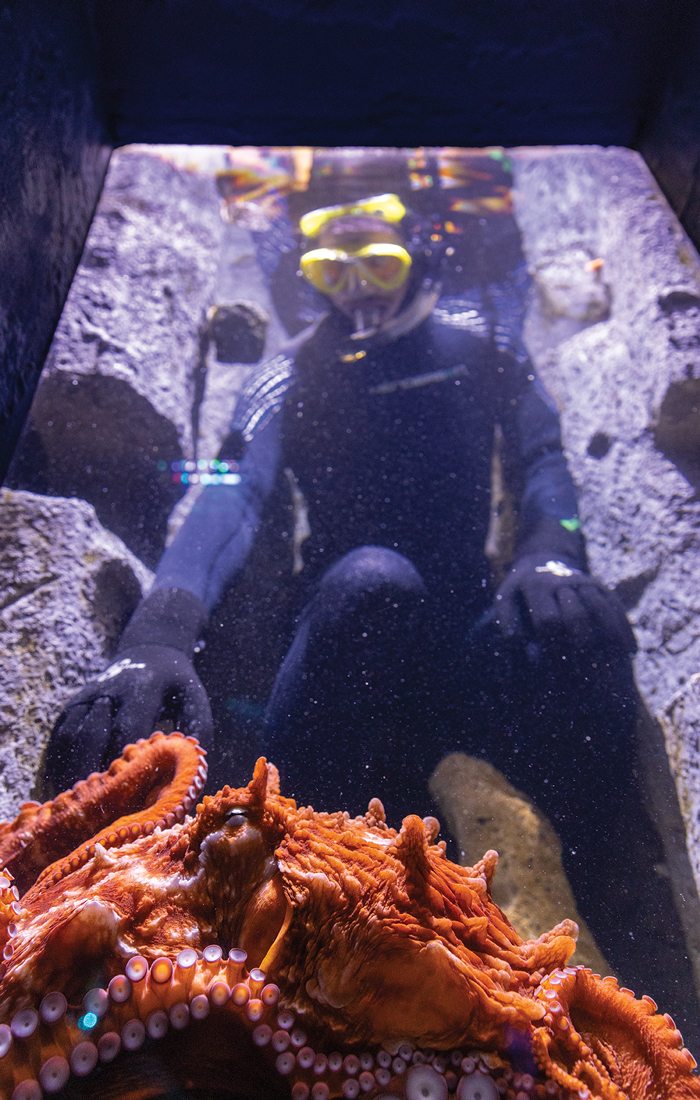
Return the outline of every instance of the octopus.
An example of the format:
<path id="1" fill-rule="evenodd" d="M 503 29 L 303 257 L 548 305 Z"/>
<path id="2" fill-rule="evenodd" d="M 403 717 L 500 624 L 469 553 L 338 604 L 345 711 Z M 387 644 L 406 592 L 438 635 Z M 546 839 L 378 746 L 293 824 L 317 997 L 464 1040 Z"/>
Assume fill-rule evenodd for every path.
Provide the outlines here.
<path id="1" fill-rule="evenodd" d="M 36 1100 L 51 1095 L 136 1100 L 189 1097 L 312 1100 L 688 1100 L 700 1098 L 700 1077 L 674 1023 L 648 996 L 637 998 L 614 979 L 568 963 L 575 946 L 576 924 L 565 920 L 538 938 L 523 940 L 491 898 L 490 885 L 498 857 L 492 850 L 470 868 L 449 861 L 436 819 L 407 815 L 398 831 L 387 824 L 381 801 L 372 799 L 364 816 L 316 812 L 282 795 L 276 768 L 260 758 L 248 785 L 202 797 L 206 776 L 205 754 L 193 737 L 159 733 L 128 747 L 105 773 L 91 775 L 49 803 L 24 803 L 14 821 L 0 826 L 0 1096 L 7 1100 Z"/>

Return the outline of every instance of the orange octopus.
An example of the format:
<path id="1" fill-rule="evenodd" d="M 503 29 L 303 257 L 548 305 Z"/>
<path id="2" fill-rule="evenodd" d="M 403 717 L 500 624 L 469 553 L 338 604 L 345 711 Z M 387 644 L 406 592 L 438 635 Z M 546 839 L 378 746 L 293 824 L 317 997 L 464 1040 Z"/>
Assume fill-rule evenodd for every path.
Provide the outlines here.
<path id="1" fill-rule="evenodd" d="M 536 940 L 522 940 L 488 893 L 498 856 L 490 851 L 471 869 L 448 861 L 435 819 L 408 816 L 398 832 L 387 825 L 381 803 L 374 799 L 363 817 L 314 812 L 281 795 L 276 768 L 259 759 L 248 787 L 224 790 L 196 804 L 206 778 L 204 752 L 193 738 L 157 733 L 126 750 L 104 774 L 95 774 L 47 804 L 26 803 L 14 822 L 0 826 L 0 926 L 4 960 L 0 968 L 0 1096 L 7 1100 L 36 1100 L 47 1095 L 139 1100 L 162 1097 L 412 1100 L 565 1100 L 689 1100 L 700 1097 L 694 1062 L 669 1016 L 657 1014 L 655 1003 L 583 968 L 566 966 L 575 944 L 576 925 L 566 920 Z"/>

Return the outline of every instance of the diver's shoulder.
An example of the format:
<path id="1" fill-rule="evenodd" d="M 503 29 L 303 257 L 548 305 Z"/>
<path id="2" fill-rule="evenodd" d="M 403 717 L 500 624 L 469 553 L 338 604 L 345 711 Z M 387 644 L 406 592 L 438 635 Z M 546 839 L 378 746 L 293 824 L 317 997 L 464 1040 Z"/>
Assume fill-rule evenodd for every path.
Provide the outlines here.
<path id="1" fill-rule="evenodd" d="M 485 343 L 492 338 L 492 324 L 481 293 L 478 289 L 474 288 L 458 295 L 442 296 L 437 302 L 432 314 L 432 323 L 436 330 L 440 332 L 467 335 Z"/>
<path id="2" fill-rule="evenodd" d="M 283 350 L 261 364 L 249 373 L 241 387 L 239 400 L 253 401 L 260 396 L 280 387 L 286 387 L 294 375 L 294 357 Z"/>
<path id="3" fill-rule="evenodd" d="M 231 428 L 246 441 L 250 441 L 255 433 L 266 424 L 280 411 L 293 384 L 295 371 L 294 358 L 285 351 L 281 351 L 251 371 L 242 386 L 237 399 Z"/>

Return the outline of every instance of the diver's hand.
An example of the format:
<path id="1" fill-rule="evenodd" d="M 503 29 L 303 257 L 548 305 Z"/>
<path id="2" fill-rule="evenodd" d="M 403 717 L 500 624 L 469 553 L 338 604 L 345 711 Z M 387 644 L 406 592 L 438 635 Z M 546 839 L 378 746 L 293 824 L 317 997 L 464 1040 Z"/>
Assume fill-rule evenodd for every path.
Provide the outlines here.
<path id="1" fill-rule="evenodd" d="M 574 651 L 635 653 L 636 647 L 635 638 L 619 598 L 588 574 L 562 561 L 548 560 L 542 555 L 523 557 L 515 562 L 499 588 L 492 606 L 482 621 L 483 625 L 495 627 L 501 636 L 518 641 L 535 641 L 547 646 L 558 646 Z"/>
<path id="2" fill-rule="evenodd" d="M 121 752 L 125 745 L 150 734 L 165 723 L 171 728 L 196 736 L 206 749 L 211 745 L 213 727 L 209 700 L 189 657 L 180 650 L 169 646 L 154 644 L 144 644 L 121 650 L 112 664 L 71 699 L 56 723 L 49 742 L 46 761 L 46 784 L 54 793 L 64 790 L 94 770 L 103 770 Z"/>

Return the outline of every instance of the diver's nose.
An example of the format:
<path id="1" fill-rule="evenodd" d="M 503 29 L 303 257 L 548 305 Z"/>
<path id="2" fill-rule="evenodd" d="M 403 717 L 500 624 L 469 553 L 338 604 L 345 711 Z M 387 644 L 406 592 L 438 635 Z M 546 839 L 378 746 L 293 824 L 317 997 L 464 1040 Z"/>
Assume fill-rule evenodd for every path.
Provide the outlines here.
<path id="1" fill-rule="evenodd" d="M 367 281 L 363 279 L 360 270 L 354 265 L 350 265 L 347 278 L 346 291 L 352 293 L 365 289 L 367 285 Z"/>

